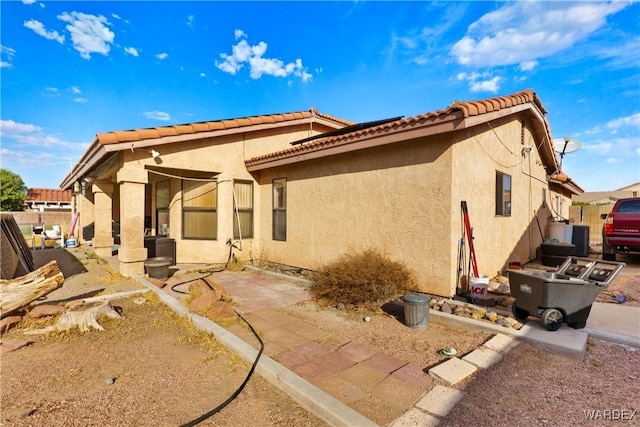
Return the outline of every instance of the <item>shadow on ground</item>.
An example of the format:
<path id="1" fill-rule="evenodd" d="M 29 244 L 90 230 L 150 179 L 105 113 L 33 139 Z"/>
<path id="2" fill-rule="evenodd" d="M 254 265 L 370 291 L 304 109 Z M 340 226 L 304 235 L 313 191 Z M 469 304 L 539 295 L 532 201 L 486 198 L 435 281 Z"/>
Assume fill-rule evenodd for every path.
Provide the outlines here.
<path id="1" fill-rule="evenodd" d="M 34 265 L 36 269 L 42 267 L 52 260 L 56 261 L 60 270 L 66 279 L 78 274 L 84 273 L 88 271 L 80 261 L 72 254 L 66 250 L 61 248 L 49 248 L 42 250 L 32 250 Z"/>

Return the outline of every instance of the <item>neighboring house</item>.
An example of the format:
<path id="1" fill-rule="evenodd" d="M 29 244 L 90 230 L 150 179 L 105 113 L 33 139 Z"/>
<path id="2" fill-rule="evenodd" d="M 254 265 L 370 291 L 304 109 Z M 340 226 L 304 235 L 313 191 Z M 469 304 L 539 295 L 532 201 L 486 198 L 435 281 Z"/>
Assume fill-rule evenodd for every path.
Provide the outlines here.
<path id="1" fill-rule="evenodd" d="M 609 204 L 613 205 L 618 199 L 623 198 L 637 197 L 640 193 L 640 183 L 636 183 L 615 190 L 607 191 L 587 192 L 573 197 L 573 201 L 587 203 L 592 205 L 603 204 Z"/>
<path id="2" fill-rule="evenodd" d="M 72 211 L 72 206 L 71 204 L 73 195 L 71 190 L 66 190 L 43 188 L 29 188 L 25 202 L 26 206 L 26 210 L 31 211 L 47 212 L 50 211 Z"/>
<path id="3" fill-rule="evenodd" d="M 457 263 L 462 226 L 461 201 L 467 201 L 480 274 L 494 275 L 513 261 L 525 262 L 534 259 L 543 237 L 540 232 L 551 218 L 567 218 L 571 197 L 583 190 L 560 170 L 543 104 L 532 90 L 474 102 L 458 102 L 443 110 L 404 119 L 399 118 L 356 124 L 312 111 L 100 134 L 60 186 L 67 189 L 84 184 L 86 190 L 77 192 L 81 226 L 95 221 L 95 236 L 92 243 L 100 256 L 110 255 L 113 241 L 111 221 L 120 222 L 119 270 L 126 275 L 143 275 L 145 227 L 175 239 L 177 259 L 180 263 L 225 263 L 231 239 L 243 250 L 234 254 L 241 260 L 261 259 L 312 269 L 343 254 L 374 247 L 406 265 L 417 275 L 419 291 L 451 297 L 456 291 Z"/>

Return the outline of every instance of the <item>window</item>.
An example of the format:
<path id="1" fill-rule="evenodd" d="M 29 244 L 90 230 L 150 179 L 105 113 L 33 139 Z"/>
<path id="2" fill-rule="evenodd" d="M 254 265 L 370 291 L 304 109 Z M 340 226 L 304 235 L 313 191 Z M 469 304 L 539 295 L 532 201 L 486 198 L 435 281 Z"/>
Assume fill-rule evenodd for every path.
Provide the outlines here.
<path id="1" fill-rule="evenodd" d="M 206 239 L 213 240 L 217 239 L 217 182 L 210 182 L 186 181 L 183 181 L 183 239 Z"/>
<path id="2" fill-rule="evenodd" d="M 496 171 L 496 215 L 501 216 L 511 216 L 511 176 L 498 171 Z"/>
<path id="3" fill-rule="evenodd" d="M 233 231 L 234 239 L 253 237 L 253 183 L 250 181 L 234 181 L 234 205 L 233 218 L 234 216 Z"/>
<path id="4" fill-rule="evenodd" d="M 272 233 L 273 240 L 286 241 L 286 205 L 287 201 L 286 190 L 286 178 L 274 179 L 272 184 L 273 190 L 273 210 Z"/>
<path id="5" fill-rule="evenodd" d="M 157 182 L 156 187 L 156 235 L 160 235 L 169 236 L 170 215 L 169 213 L 170 201 L 170 181 L 168 180 Z"/>

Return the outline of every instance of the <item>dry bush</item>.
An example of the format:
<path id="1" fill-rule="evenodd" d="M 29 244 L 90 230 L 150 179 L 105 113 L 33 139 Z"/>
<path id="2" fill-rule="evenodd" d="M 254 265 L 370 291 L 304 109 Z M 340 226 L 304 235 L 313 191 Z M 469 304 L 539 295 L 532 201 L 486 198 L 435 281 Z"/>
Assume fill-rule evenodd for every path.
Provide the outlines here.
<path id="1" fill-rule="evenodd" d="M 393 300 L 407 288 L 411 288 L 414 283 L 414 277 L 410 270 L 402 263 L 392 261 L 376 249 L 368 249 L 360 253 L 345 254 L 335 261 L 321 267 L 314 275 L 310 290 L 317 299 L 331 305 L 340 304 L 360 306 L 366 306 L 372 304 L 381 304 Z"/>

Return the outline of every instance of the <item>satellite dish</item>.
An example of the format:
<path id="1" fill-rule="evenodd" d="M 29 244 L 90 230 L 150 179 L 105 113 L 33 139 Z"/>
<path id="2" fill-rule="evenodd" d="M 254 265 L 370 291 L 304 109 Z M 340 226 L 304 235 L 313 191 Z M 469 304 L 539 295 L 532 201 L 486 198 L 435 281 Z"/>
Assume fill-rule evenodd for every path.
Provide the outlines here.
<path id="1" fill-rule="evenodd" d="M 565 154 L 574 152 L 580 149 L 582 144 L 580 142 L 569 137 L 565 137 L 562 139 L 554 139 L 553 141 L 555 149 L 560 155 L 560 168 L 562 168 L 562 162 Z"/>
<path id="2" fill-rule="evenodd" d="M 568 153 L 574 152 L 580 149 L 582 144 L 580 142 L 569 137 L 565 137 L 562 139 L 557 139 L 553 140 L 556 151 L 562 155 Z"/>

